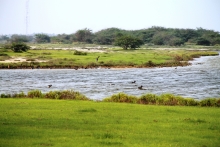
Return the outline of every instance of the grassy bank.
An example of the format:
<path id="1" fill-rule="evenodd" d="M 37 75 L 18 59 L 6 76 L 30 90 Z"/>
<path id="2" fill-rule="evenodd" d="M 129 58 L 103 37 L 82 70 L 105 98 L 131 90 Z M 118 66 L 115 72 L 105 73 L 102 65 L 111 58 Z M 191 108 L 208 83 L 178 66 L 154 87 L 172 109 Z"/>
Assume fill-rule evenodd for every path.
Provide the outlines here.
<path id="1" fill-rule="evenodd" d="M 171 94 L 167 93 L 159 95 L 148 93 L 143 95 L 139 97 L 132 95 L 128 95 L 124 93 L 118 93 L 106 98 L 104 98 L 100 101 L 106 102 L 127 103 L 137 104 L 152 105 L 157 105 L 178 106 L 197 106 L 216 107 L 220 107 L 220 98 L 208 98 L 200 100 L 196 100 L 192 98 L 184 98 L 184 97 Z M 68 100 L 77 100 L 94 101 L 79 92 L 73 90 L 55 91 L 50 91 L 46 93 L 43 93 L 39 90 L 33 90 L 31 91 L 30 91 L 26 94 L 22 92 L 18 93 L 11 94 L 7 94 L 1 93 L 0 98 L 29 98 L 34 99 L 32 98 L 43 99 L 47 99 Z"/>
<path id="2" fill-rule="evenodd" d="M 81 68 L 86 68 L 107 67 L 149 67 L 184 66 L 188 65 L 188 61 L 201 56 L 218 55 L 218 52 L 212 51 L 206 51 L 190 50 L 180 49 L 172 50 L 150 49 L 127 50 L 123 50 L 118 48 L 110 48 L 108 49 L 103 49 L 104 52 L 88 52 L 87 53 L 88 49 L 83 49 L 86 51 L 67 50 L 44 49 L 36 50 L 30 50 L 26 52 L 19 53 L 15 53 L 10 50 L 4 49 L 0 49 L 1 54 L 0 55 L 0 60 L 3 61 L 7 59 L 16 58 L 20 57 L 21 58 L 25 58 L 25 61 L 14 63 L 0 63 L 0 68 L 4 69 L 5 68 L 13 69 L 20 68 L 76 68 L 74 69 Z M 43 61 L 45 62 L 39 62 L 39 60 Z"/>
<path id="3" fill-rule="evenodd" d="M 47 99 L 0 99 L 0 146 L 20 147 L 21 146 L 74 146 L 81 147 L 92 146 L 96 147 L 111 146 L 141 146 L 165 146 L 163 147 L 172 146 L 219 146 L 220 142 L 220 128 L 219 124 L 220 120 L 220 108 L 198 107 L 161 106 L 110 103 L 87 101 L 45 100 Z"/>

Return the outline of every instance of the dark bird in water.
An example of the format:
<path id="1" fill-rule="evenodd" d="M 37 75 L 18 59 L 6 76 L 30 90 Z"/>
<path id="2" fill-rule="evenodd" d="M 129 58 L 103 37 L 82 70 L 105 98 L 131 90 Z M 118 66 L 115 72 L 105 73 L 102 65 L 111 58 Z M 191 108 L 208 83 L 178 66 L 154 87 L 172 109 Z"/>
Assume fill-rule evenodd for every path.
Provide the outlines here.
<path id="1" fill-rule="evenodd" d="M 97 62 L 98 60 L 100 56 L 99 55 L 96 59 Z"/>
<path id="2" fill-rule="evenodd" d="M 49 88 L 53 86 L 52 85 L 48 85 Z"/>
<path id="3" fill-rule="evenodd" d="M 136 81 L 132 81 L 132 83 L 136 83 Z"/>
<path id="4" fill-rule="evenodd" d="M 139 90 L 143 90 L 143 86 L 141 85 L 142 86 L 138 87 Z"/>

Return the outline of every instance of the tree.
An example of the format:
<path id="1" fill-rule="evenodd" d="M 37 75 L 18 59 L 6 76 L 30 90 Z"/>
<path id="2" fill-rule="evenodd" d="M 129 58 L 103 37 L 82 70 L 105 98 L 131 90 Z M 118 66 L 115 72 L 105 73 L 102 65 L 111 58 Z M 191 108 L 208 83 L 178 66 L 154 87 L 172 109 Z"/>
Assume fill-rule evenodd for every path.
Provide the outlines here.
<path id="1" fill-rule="evenodd" d="M 14 43 L 12 42 L 28 42 L 29 40 L 29 38 L 25 35 L 19 35 L 15 34 L 11 36 L 10 41 L 10 42 Z"/>
<path id="2" fill-rule="evenodd" d="M 159 32 L 155 34 L 152 39 L 152 43 L 156 45 L 164 45 L 165 44 L 165 40 L 166 36 L 164 32 Z"/>
<path id="3" fill-rule="evenodd" d="M 117 46 L 119 46 L 123 48 L 124 49 L 129 49 L 127 48 L 133 49 L 138 48 L 142 45 L 144 44 L 143 41 L 138 38 L 130 36 L 125 35 L 117 38 L 116 37 L 115 44 Z"/>
<path id="4" fill-rule="evenodd" d="M 66 34 L 59 34 L 56 36 L 51 37 L 50 41 L 51 39 L 51 43 L 59 43 L 68 44 L 72 43 L 71 36 Z"/>
<path id="5" fill-rule="evenodd" d="M 210 41 L 205 38 L 201 37 L 199 38 L 198 39 L 196 44 L 198 45 L 202 45 L 209 46 L 211 44 Z"/>
<path id="6" fill-rule="evenodd" d="M 42 33 L 40 34 L 35 34 L 35 41 L 38 43 L 49 43 L 50 41 L 50 37 L 47 35 Z"/>
<path id="7" fill-rule="evenodd" d="M 168 42 L 168 45 L 173 46 L 179 46 L 183 44 L 184 44 L 184 43 L 181 38 L 175 37 L 171 37 Z"/>
<path id="8" fill-rule="evenodd" d="M 121 34 L 126 34 L 123 32 L 125 31 L 117 28 L 107 28 L 109 29 L 104 29 L 95 33 L 94 36 L 95 36 L 93 40 L 93 42 L 97 44 L 108 45 L 112 45 L 114 43 L 115 39 L 116 38 L 121 36 Z"/>
<path id="9" fill-rule="evenodd" d="M 12 43 L 10 46 L 11 49 L 15 52 L 20 52 L 24 51 L 25 52 L 30 49 L 30 46 L 28 46 L 24 43 L 18 42 L 20 43 Z"/>
<path id="10" fill-rule="evenodd" d="M 75 37 L 76 41 L 81 42 L 92 43 L 93 35 L 92 31 L 86 28 L 82 30 L 78 30 L 75 34 Z"/>

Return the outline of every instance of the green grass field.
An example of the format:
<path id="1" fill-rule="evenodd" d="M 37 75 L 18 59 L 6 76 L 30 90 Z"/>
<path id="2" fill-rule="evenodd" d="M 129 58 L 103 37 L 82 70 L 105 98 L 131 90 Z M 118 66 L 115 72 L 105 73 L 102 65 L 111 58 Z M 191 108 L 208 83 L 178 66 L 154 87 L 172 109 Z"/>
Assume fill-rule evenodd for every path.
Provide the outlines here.
<path id="1" fill-rule="evenodd" d="M 4 61 L 4 60 L 12 58 L 21 57 L 25 58 L 30 62 L 14 63 L 1 63 L 0 68 L 28 68 L 32 67 L 35 68 L 39 67 L 44 68 L 73 68 L 77 67 L 82 68 L 92 68 L 100 66 L 107 67 L 141 67 L 164 66 L 183 66 L 188 64 L 181 61 L 187 61 L 191 60 L 196 57 L 203 55 L 218 55 L 218 52 L 212 51 L 187 50 L 185 49 L 168 49 L 164 50 L 160 49 L 147 49 L 127 50 L 123 50 L 119 48 L 114 48 L 102 49 L 106 52 L 87 52 L 86 55 L 76 55 L 74 50 L 41 49 L 39 50 L 29 50 L 26 52 L 18 53 L 14 53 L 13 51 L 1 48 L 0 51 L 1 52 L 0 57 L 0 61 Z M 37 62 L 37 60 L 43 60 L 47 62 Z M 98 61 L 96 59 L 99 55 L 100 57 Z"/>
<path id="2" fill-rule="evenodd" d="M 112 146 L 128 147 L 165 146 L 163 147 L 171 146 L 186 147 L 190 146 L 197 147 L 217 147 L 220 143 L 220 109 L 213 107 L 198 107 L 176 106 L 161 106 L 143 105 L 119 103 L 100 102 L 88 101 L 82 101 L 35 99 L 9 99 L 0 98 L 0 147 L 40 146 L 68 147 L 71 146 L 84 147 L 91 146 L 97 147 Z"/>

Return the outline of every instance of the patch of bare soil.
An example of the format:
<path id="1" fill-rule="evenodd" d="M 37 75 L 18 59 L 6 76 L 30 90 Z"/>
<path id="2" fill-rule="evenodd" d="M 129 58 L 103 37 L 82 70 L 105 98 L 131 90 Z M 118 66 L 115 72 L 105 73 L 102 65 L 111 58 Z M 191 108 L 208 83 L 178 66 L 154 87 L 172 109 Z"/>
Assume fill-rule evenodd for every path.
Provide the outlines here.
<path id="1" fill-rule="evenodd" d="M 13 57 L 10 59 L 8 59 L 4 61 L 0 61 L 0 63 L 12 63 L 25 62 L 32 62 L 34 61 L 27 61 L 27 59 L 23 57 Z M 48 61 L 42 60 L 35 59 L 34 62 L 46 62 Z"/>

